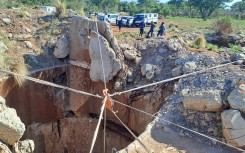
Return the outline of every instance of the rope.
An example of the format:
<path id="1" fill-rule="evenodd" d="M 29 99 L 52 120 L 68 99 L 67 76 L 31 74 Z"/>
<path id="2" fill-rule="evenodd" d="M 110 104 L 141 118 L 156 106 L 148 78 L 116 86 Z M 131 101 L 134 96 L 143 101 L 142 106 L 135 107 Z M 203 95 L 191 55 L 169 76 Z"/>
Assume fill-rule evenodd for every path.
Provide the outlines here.
<path id="1" fill-rule="evenodd" d="M 158 118 L 158 119 L 173 125 L 185 130 L 196 134 L 201 136 L 212 140 L 216 142 L 218 142 L 222 144 L 235 149 L 240 151 L 245 152 L 245 150 L 242 149 L 229 144 L 216 139 L 201 133 L 195 131 L 187 128 L 183 126 L 177 124 L 162 118 Z M 144 111 L 130 106 L 115 100 L 112 100 L 115 102 L 124 106 L 132 109 L 145 114 L 150 116 L 154 118 L 158 117 L 156 116 Z"/>
<path id="2" fill-rule="evenodd" d="M 36 78 L 23 75 L 17 73 L 4 70 L 0 70 L 0 72 L 1 72 L 13 75 L 19 76 L 25 78 L 27 80 L 35 82 L 41 84 L 54 87 L 58 88 L 63 89 L 77 93 L 88 96 L 92 96 L 97 98 L 101 98 L 101 99 L 104 97 L 97 95 L 96 95 L 82 91 L 71 88 L 64 86 L 60 85 L 50 82 L 42 80 Z"/>
<path id="3" fill-rule="evenodd" d="M 179 76 L 164 80 L 153 83 L 146 85 L 135 88 L 134 88 L 120 92 L 116 92 L 110 95 L 112 97 L 116 95 L 118 95 L 126 93 L 137 90 L 152 86 L 157 85 L 163 83 L 164 83 L 175 80 L 186 77 L 197 74 L 205 72 L 209 70 L 217 69 L 218 68 L 233 64 L 238 62 L 240 61 L 235 61 L 233 62 L 232 62 L 216 66 L 206 69 L 198 71 L 192 73 L 186 74 Z"/>
<path id="4" fill-rule="evenodd" d="M 138 138 L 128 127 L 124 124 L 116 114 L 116 111 L 115 113 L 112 109 L 111 111 L 114 115 L 120 122 L 128 131 L 140 144 L 148 153 L 152 153 L 151 152 Z"/>
<path id="5" fill-rule="evenodd" d="M 98 39 L 99 43 L 99 48 L 101 61 L 103 74 L 104 83 L 105 89 L 107 89 L 106 84 L 105 73 L 103 59 L 102 54 L 100 41 L 99 37 L 98 26 L 96 21 L 96 26 Z"/>
<path id="6" fill-rule="evenodd" d="M 106 107 L 104 110 L 104 153 L 106 153 Z"/>
<path id="7" fill-rule="evenodd" d="M 94 146 L 95 143 L 97 138 L 99 128 L 103 114 L 104 110 L 105 110 L 105 106 L 107 98 L 106 96 L 103 100 L 102 104 L 103 102 L 103 104 L 101 108 L 101 110 L 99 118 L 98 123 L 96 127 L 95 132 L 93 136 L 92 143 L 90 150 L 90 152 L 88 153 L 92 153 Z"/>

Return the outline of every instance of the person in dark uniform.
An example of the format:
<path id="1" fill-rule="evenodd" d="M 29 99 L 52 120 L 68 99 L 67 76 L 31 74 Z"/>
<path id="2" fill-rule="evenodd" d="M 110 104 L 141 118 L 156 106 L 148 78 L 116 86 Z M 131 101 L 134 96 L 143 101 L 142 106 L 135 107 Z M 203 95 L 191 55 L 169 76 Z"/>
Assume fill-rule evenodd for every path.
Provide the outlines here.
<path id="1" fill-rule="evenodd" d="M 127 17 L 126 26 L 129 27 L 130 26 L 129 23 L 130 23 L 130 19 L 128 18 Z"/>
<path id="2" fill-rule="evenodd" d="M 163 21 L 159 28 L 159 30 L 157 36 L 158 38 L 159 35 L 162 36 L 165 30 L 165 26 Z"/>
<path id="3" fill-rule="evenodd" d="M 149 37 L 151 33 L 151 38 L 153 36 L 154 28 L 155 28 L 155 24 L 152 22 L 151 21 L 150 29 L 147 35 L 147 37 Z"/>
<path id="4" fill-rule="evenodd" d="M 118 25 L 120 33 L 121 32 L 122 24 L 122 20 L 118 20 Z"/>
<path id="5" fill-rule="evenodd" d="M 145 24 L 143 20 L 140 25 L 140 36 L 142 37 L 144 32 Z"/>

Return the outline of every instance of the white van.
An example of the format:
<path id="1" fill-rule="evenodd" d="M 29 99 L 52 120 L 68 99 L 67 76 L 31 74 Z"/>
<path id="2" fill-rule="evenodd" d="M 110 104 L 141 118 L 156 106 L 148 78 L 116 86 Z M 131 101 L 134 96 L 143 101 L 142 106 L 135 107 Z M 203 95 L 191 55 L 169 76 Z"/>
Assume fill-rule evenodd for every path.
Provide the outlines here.
<path id="1" fill-rule="evenodd" d="M 142 21 L 146 22 L 144 23 L 147 24 L 151 24 L 149 23 L 154 22 L 156 25 L 158 21 L 158 14 L 156 13 L 140 13 L 142 14 L 137 14 L 134 16 L 134 20 L 133 25 L 135 26 L 139 26 Z"/>
<path id="2" fill-rule="evenodd" d="M 116 25 L 117 24 L 118 14 L 106 14 L 108 15 L 102 14 L 98 14 L 97 18 L 98 18 L 99 21 L 105 21 L 111 24 L 115 24 Z"/>
<path id="3" fill-rule="evenodd" d="M 117 20 L 119 16 L 118 14 L 107 14 L 106 17 L 107 21 L 111 24 L 117 24 Z"/>

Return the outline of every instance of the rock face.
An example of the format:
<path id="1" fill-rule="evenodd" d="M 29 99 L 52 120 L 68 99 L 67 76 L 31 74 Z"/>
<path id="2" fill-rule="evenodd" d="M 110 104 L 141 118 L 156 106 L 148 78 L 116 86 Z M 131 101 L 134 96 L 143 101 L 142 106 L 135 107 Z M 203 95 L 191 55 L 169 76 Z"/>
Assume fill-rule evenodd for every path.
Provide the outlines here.
<path id="1" fill-rule="evenodd" d="M 68 43 L 68 39 L 64 36 L 62 36 L 58 41 L 55 48 L 54 53 L 55 57 L 60 58 L 64 58 L 69 54 Z"/>
<path id="2" fill-rule="evenodd" d="M 237 110 L 224 110 L 221 115 L 223 130 L 223 134 L 227 142 L 232 144 L 233 145 L 240 147 L 244 147 L 245 145 L 245 120 L 242 116 L 240 112 Z"/>
<path id="3" fill-rule="evenodd" d="M 19 117 L 17 115 L 15 109 L 9 108 L 6 107 L 4 103 L 6 103 L 5 102 L 1 96 L 0 100 L 1 102 L 0 123 L 0 140 L 7 144 L 12 145 L 14 145 L 22 136 L 25 130 L 25 126 L 21 121 Z"/>
<path id="4" fill-rule="evenodd" d="M 98 40 L 98 36 L 96 32 L 91 32 L 90 38 L 89 51 L 90 56 L 91 60 L 91 64 L 90 75 L 91 80 L 96 81 L 94 82 L 103 81 L 103 72 L 101 60 L 100 49 L 98 43 L 99 45 L 99 41 L 100 41 L 102 57 L 104 68 L 105 74 L 105 78 L 106 82 L 107 82 L 113 78 L 118 72 L 121 68 L 120 60 L 116 58 L 116 55 L 113 49 L 111 48 L 110 47 L 108 42 L 103 36 L 99 35 L 99 39 L 101 40 Z"/>
<path id="5" fill-rule="evenodd" d="M 231 108 L 239 110 L 245 113 L 245 84 L 242 84 L 236 87 L 235 88 L 228 97 L 228 101 L 231 107 Z"/>
<path id="6" fill-rule="evenodd" d="M 219 90 L 212 90 L 208 91 L 204 91 L 200 92 L 201 91 L 191 92 L 182 96 L 184 97 L 183 101 L 184 107 L 187 109 L 194 109 L 200 111 L 215 112 L 219 111 L 222 107 L 222 105 L 223 105 L 221 96 Z"/>

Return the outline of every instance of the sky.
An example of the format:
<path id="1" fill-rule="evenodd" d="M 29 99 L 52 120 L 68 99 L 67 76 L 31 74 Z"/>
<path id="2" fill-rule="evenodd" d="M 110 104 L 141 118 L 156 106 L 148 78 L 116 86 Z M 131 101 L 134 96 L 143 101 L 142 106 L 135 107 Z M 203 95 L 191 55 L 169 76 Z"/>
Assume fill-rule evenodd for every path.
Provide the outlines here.
<path id="1" fill-rule="evenodd" d="M 236 2 L 240 1 L 242 0 L 233 0 L 233 2 L 226 4 L 229 6 L 230 6 Z M 164 3 L 170 1 L 168 0 L 159 0 L 159 1 Z M 129 1 L 127 2 L 135 1 L 136 2 L 138 0 L 120 0 L 123 1 Z"/>

